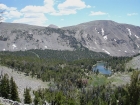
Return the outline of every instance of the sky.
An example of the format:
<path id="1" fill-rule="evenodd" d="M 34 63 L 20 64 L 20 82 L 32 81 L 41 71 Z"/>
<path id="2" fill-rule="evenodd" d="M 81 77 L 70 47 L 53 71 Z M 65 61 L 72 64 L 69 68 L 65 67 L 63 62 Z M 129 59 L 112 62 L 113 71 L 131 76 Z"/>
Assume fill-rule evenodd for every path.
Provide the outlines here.
<path id="1" fill-rule="evenodd" d="M 33 25 L 43 26 L 47 26 L 51 24 L 57 25 L 58 27 L 62 27 L 75 25 L 86 22 L 98 20 L 111 20 L 120 23 L 132 24 L 133 25 L 140 26 L 140 0 L 0 0 L 0 9 L 1 11 L 5 11 L 1 14 L 3 18 L 3 22 L 17 23 L 21 23 Z"/>

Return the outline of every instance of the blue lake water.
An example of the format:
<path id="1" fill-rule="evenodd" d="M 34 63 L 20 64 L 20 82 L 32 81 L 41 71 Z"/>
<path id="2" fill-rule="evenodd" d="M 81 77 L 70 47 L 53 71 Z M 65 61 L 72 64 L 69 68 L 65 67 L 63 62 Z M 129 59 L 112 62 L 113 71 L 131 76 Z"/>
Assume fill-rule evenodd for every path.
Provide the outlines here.
<path id="1" fill-rule="evenodd" d="M 110 70 L 106 68 L 105 67 L 105 63 L 97 63 L 96 66 L 93 67 L 93 71 L 97 71 L 97 68 L 101 74 L 111 75 L 109 74 L 111 74 L 111 70 Z"/>

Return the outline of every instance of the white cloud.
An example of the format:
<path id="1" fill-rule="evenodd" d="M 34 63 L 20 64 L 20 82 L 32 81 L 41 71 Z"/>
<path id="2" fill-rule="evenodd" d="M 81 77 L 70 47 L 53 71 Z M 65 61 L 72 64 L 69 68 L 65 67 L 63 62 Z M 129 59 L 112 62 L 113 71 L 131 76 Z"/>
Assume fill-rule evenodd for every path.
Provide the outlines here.
<path id="1" fill-rule="evenodd" d="M 107 15 L 108 13 L 103 12 L 99 11 L 97 12 L 91 11 L 90 16 L 94 16 L 101 15 Z"/>
<path id="2" fill-rule="evenodd" d="M 91 8 L 91 6 L 90 5 L 86 5 L 84 1 L 80 0 L 74 0 L 74 3 L 72 3 L 72 0 L 65 0 L 65 1 L 61 3 L 56 0 L 44 0 L 44 5 L 40 6 L 42 5 L 28 5 L 23 8 L 20 10 L 16 9 L 18 8 L 12 7 L 8 7 L 4 4 L 0 4 L 0 9 L 4 9 L 5 10 L 4 17 L 3 16 L 4 20 L 5 21 L 9 19 L 13 19 L 13 22 L 18 23 L 25 23 L 35 25 L 45 25 L 46 21 L 48 20 L 45 14 L 55 15 L 57 16 L 61 15 L 65 15 L 76 14 L 78 10 L 80 10 L 86 8 Z M 55 5 L 57 5 L 56 7 L 57 9 L 54 8 Z M 60 20 L 63 21 L 63 19 Z"/>
<path id="3" fill-rule="evenodd" d="M 18 8 L 12 7 L 8 7 L 4 4 L 0 4 L 0 9 L 3 10 L 4 10 L 4 11 L 3 15 L 5 19 L 18 18 L 23 15 L 21 14 L 23 13 L 21 13 L 16 9 Z"/>
<path id="4" fill-rule="evenodd" d="M 85 6 L 88 8 L 91 8 L 91 6 L 89 5 Z M 93 8 L 94 8 L 94 7 L 93 6 Z"/>
<path id="5" fill-rule="evenodd" d="M 90 8 L 91 6 L 90 5 L 86 5 L 85 2 L 84 2 L 81 0 L 75 0 L 73 4 L 71 0 L 66 0 L 65 2 L 58 4 L 57 9 L 58 7 L 58 11 L 56 12 L 51 13 L 51 15 L 65 15 L 76 14 L 78 9 L 79 10 L 86 8 Z"/>
<path id="6" fill-rule="evenodd" d="M 23 13 L 23 17 L 19 19 L 14 20 L 13 22 L 16 23 L 25 23 L 34 25 L 47 26 L 46 24 L 45 24 L 48 19 L 47 18 L 45 15 L 45 13 L 48 13 L 55 12 L 54 7 L 53 9 L 54 4 L 54 0 L 44 0 L 44 4 L 43 6 L 39 6 L 31 5 L 27 6 L 20 10 L 21 13 Z"/>
<path id="7" fill-rule="evenodd" d="M 4 10 L 9 8 L 4 4 L 0 4 L 0 9 L 4 9 Z"/>
<path id="8" fill-rule="evenodd" d="M 13 11 L 18 9 L 14 7 L 8 7 L 4 4 L 0 4 L 0 9 L 2 10 L 11 11 L 12 10 Z"/>
<path id="9" fill-rule="evenodd" d="M 31 5 L 27 6 L 22 9 L 21 8 L 21 12 L 26 13 L 26 12 L 31 13 L 50 13 L 55 12 L 55 10 L 53 6 L 54 6 L 54 0 L 44 0 L 44 5 L 43 6 L 39 6 Z"/>
<path id="10" fill-rule="evenodd" d="M 19 19 L 14 20 L 13 22 L 18 23 L 25 23 L 35 25 L 46 26 L 45 24 L 48 19 L 47 18 L 45 15 L 46 13 L 50 13 L 55 12 L 55 10 L 53 6 L 54 6 L 54 0 L 44 0 L 44 5 L 40 6 L 33 5 L 29 5 L 20 10 L 20 11 L 23 15 L 23 17 Z"/>
<path id="11" fill-rule="evenodd" d="M 16 18 L 20 18 L 22 15 L 22 13 L 21 13 L 16 10 L 14 11 L 7 11 L 3 13 L 7 19 Z"/>
<path id="12" fill-rule="evenodd" d="M 128 13 L 127 16 L 131 16 L 138 15 L 138 13 Z"/>
<path id="13" fill-rule="evenodd" d="M 35 25 L 45 26 L 45 22 L 48 20 L 44 14 L 42 13 L 31 13 L 33 14 L 28 13 L 26 14 L 25 14 L 23 18 L 17 19 L 12 22 L 15 23 L 24 23 L 28 24 Z"/>
<path id="14" fill-rule="evenodd" d="M 53 0 L 44 0 L 44 6 L 48 11 L 53 12 L 55 11 L 54 6 L 55 1 Z"/>
<path id="15" fill-rule="evenodd" d="M 82 9 L 86 7 L 86 6 L 85 2 L 84 2 L 80 0 L 75 0 L 73 4 L 71 0 L 66 0 L 66 1 L 58 5 L 58 9 L 61 10 L 67 9 L 66 10 L 72 9 L 76 10 L 77 9 Z"/>
<path id="16" fill-rule="evenodd" d="M 26 12 L 31 13 L 36 12 L 34 13 L 44 12 L 44 7 L 42 6 L 34 6 L 31 5 L 27 6 L 22 9 L 21 8 L 21 12 L 26 13 Z"/>

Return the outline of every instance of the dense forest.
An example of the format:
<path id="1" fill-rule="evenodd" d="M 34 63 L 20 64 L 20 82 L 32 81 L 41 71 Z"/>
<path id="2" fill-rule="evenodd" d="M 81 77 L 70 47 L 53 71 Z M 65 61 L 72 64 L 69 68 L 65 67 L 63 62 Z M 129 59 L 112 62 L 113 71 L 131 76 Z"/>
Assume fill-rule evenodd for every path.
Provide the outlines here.
<path id="1" fill-rule="evenodd" d="M 45 100 L 46 100 L 53 105 L 139 105 L 140 103 L 140 79 L 138 78 L 140 74 L 140 72 L 131 69 L 127 70 L 125 67 L 125 65 L 128 61 L 132 59 L 132 57 L 112 57 L 107 55 L 103 53 L 97 53 L 87 50 L 79 51 L 81 50 L 72 51 L 74 52 L 69 51 L 37 50 L 32 50 L 28 51 L 24 51 L 26 52 L 21 51 L 17 52 L 1 52 L 0 55 L 0 64 L 8 67 L 20 72 L 24 72 L 27 76 L 32 76 L 30 77 L 41 79 L 46 82 L 50 82 L 49 87 L 50 88 L 44 89 L 40 89 L 37 91 L 33 91 L 34 97 L 35 96 L 33 100 L 32 101 L 30 95 L 30 91 L 29 89 L 25 89 L 25 93 L 24 97 L 26 97 L 24 101 L 25 103 L 29 103 L 33 102 L 36 105 L 42 105 L 44 101 Z M 102 61 L 107 62 L 107 66 L 111 68 L 112 72 L 113 73 L 118 72 L 133 71 L 133 74 L 131 78 L 131 83 L 126 85 L 120 86 L 113 86 L 109 83 L 91 87 L 89 83 L 91 80 L 90 74 L 93 74 L 92 66 L 96 64 L 97 62 L 98 61 Z M 97 75 L 99 74 L 95 74 L 93 75 Z"/>
<path id="2" fill-rule="evenodd" d="M 23 56 L 28 56 L 33 57 L 42 58 L 46 60 L 50 60 L 49 61 L 53 59 L 54 60 L 58 60 L 71 61 L 80 59 L 97 58 L 95 59 L 100 58 L 105 58 L 110 57 L 110 56 L 104 53 L 100 52 L 96 53 L 98 52 L 95 52 L 91 51 L 86 48 L 82 49 L 78 49 L 74 51 L 62 50 L 53 50 L 49 49 L 41 50 L 36 49 L 24 51 L 20 51 L 12 52 L 8 51 L 0 52 L 1 55 L 5 54 L 8 55 L 13 55 L 22 57 Z"/>

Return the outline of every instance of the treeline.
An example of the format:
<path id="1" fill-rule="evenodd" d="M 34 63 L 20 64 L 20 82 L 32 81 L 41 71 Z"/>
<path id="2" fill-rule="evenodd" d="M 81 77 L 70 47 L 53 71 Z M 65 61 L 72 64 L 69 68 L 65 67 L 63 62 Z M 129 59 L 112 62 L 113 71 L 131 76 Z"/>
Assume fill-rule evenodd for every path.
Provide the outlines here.
<path id="1" fill-rule="evenodd" d="M 72 61 L 80 59 L 86 59 L 90 58 L 88 59 L 95 58 L 93 59 L 102 58 L 106 58 L 110 56 L 104 53 L 100 52 L 97 52 L 99 53 L 91 51 L 86 48 L 85 47 L 82 51 L 82 49 L 78 49 L 74 51 L 62 50 L 52 50 L 48 49 L 42 50 L 37 50 L 39 49 L 34 50 L 20 51 L 12 52 L 8 51 L 0 52 L 1 56 L 3 54 L 9 55 L 20 56 L 20 57 L 22 56 L 35 57 L 48 60 L 48 61 L 53 60 L 61 60 L 68 61 Z"/>

